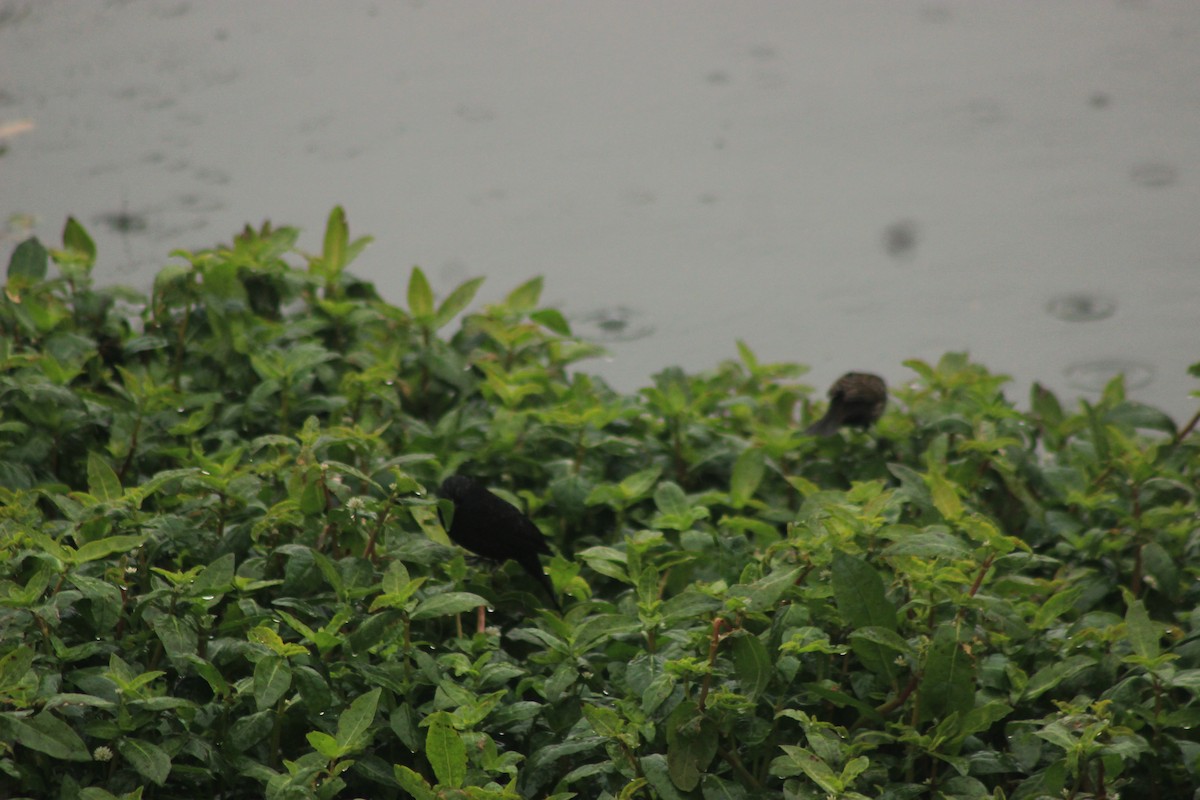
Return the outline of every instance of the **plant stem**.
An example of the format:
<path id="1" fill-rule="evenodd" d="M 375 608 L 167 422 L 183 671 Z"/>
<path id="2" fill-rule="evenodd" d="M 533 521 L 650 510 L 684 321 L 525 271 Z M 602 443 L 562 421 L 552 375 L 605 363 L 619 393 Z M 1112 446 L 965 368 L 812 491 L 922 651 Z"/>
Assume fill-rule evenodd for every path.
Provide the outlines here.
<path id="1" fill-rule="evenodd" d="M 702 682 L 701 691 L 697 703 L 697 707 L 702 713 L 705 709 L 707 696 L 709 692 L 715 667 L 715 662 L 719 645 L 722 639 L 721 632 L 726 622 L 720 617 L 715 617 L 712 623 L 708 659 L 708 669 Z"/>
<path id="2" fill-rule="evenodd" d="M 131 436 L 129 451 L 118 472 L 118 477 L 123 483 L 129 468 L 136 453 L 140 429 L 143 419 L 143 414 L 140 406 L 136 417 Z"/>
<path id="3" fill-rule="evenodd" d="M 745 767 L 742 763 L 736 752 L 728 750 L 723 747 L 718 746 L 718 755 L 729 764 L 734 771 L 743 781 L 748 784 L 757 791 L 763 788 L 761 782 L 750 772 Z"/>
<path id="4" fill-rule="evenodd" d="M 1198 410 L 1183 428 L 1180 429 L 1173 438 L 1171 444 L 1176 446 L 1193 431 L 1200 422 L 1200 410 Z"/>

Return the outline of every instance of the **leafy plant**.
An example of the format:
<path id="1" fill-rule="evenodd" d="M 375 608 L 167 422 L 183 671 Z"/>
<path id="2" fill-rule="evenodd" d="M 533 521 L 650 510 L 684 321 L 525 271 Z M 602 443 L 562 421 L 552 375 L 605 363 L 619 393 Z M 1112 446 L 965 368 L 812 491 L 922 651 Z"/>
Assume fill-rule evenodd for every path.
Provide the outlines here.
<path id="1" fill-rule="evenodd" d="M 798 365 L 761 363 L 743 342 L 736 358 L 698 375 L 667 369 L 642 391 L 621 395 L 577 366 L 598 348 L 573 336 L 561 312 L 540 306 L 541 278 L 516 287 L 501 303 L 473 310 L 478 278 L 439 299 L 418 267 L 398 307 L 346 271 L 369 239 L 351 239 L 344 212 L 333 210 L 319 255 L 296 256 L 297 230 L 264 225 L 210 251 L 178 252 L 147 295 L 91 282 L 96 249 L 81 224 L 69 219 L 57 250 L 30 238 L 13 250 L 0 310 L 0 793 L 7 797 L 121 797 L 818 798 L 1191 796 L 1200 768 L 1200 620 L 1196 577 L 1200 445 L 1193 428 L 1126 398 L 1120 378 L 1073 411 L 1037 385 L 1024 412 L 1002 394 L 1005 380 L 959 354 L 907 365 L 915 374 L 873 432 L 808 438 L 801 421 L 819 411 Z M 467 470 L 527 510 L 557 547 L 548 569 L 566 610 L 555 615 L 515 564 L 485 569 L 447 541 L 430 489 L 453 471 Z M 490 606 L 485 633 L 460 617 Z"/>

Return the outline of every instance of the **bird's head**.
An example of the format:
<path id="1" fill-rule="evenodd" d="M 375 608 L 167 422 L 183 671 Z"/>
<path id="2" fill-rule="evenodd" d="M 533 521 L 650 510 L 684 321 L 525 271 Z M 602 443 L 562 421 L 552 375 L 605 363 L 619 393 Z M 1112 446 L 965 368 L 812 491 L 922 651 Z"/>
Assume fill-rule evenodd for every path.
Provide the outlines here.
<path id="1" fill-rule="evenodd" d="M 452 475 L 444 480 L 440 488 L 438 493 L 441 498 L 457 502 L 466 496 L 477 484 L 472 478 L 462 475 Z"/>

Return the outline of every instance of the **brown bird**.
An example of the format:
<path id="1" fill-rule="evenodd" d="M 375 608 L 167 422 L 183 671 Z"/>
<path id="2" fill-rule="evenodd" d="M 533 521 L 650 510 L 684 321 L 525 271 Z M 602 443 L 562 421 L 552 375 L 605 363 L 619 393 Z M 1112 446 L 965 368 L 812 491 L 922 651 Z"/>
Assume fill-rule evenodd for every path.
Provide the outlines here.
<path id="1" fill-rule="evenodd" d="M 828 393 L 830 404 L 824 416 L 805 430 L 806 435 L 825 436 L 833 435 L 840 426 L 852 426 L 865 429 L 878 420 L 882 414 L 887 402 L 887 388 L 883 379 L 872 373 L 850 372 L 841 376 L 831 387 Z"/>
<path id="2" fill-rule="evenodd" d="M 475 479 L 462 475 L 454 475 L 444 480 L 439 491 L 439 496 L 454 502 L 454 514 L 447 533 L 450 539 L 473 553 L 495 561 L 514 560 L 545 589 L 555 608 L 561 612 L 552 584 L 542 569 L 539 554 L 550 554 L 551 550 L 539 528 L 516 507 L 489 491 Z"/>

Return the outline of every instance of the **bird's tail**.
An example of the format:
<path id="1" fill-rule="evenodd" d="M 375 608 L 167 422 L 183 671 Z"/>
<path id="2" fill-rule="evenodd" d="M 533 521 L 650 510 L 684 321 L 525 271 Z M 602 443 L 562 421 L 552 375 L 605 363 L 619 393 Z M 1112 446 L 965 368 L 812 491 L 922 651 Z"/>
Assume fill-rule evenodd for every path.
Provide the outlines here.
<path id="1" fill-rule="evenodd" d="M 841 421 L 840 416 L 830 409 L 822 418 L 804 430 L 804 434 L 812 436 L 829 436 L 834 434 L 837 430 Z"/>
<path id="2" fill-rule="evenodd" d="M 541 563 L 537 556 L 532 554 L 529 559 L 518 561 L 525 571 L 541 584 L 554 607 L 561 615 L 562 609 L 556 596 L 552 583 L 549 578 L 543 570 Z"/>

